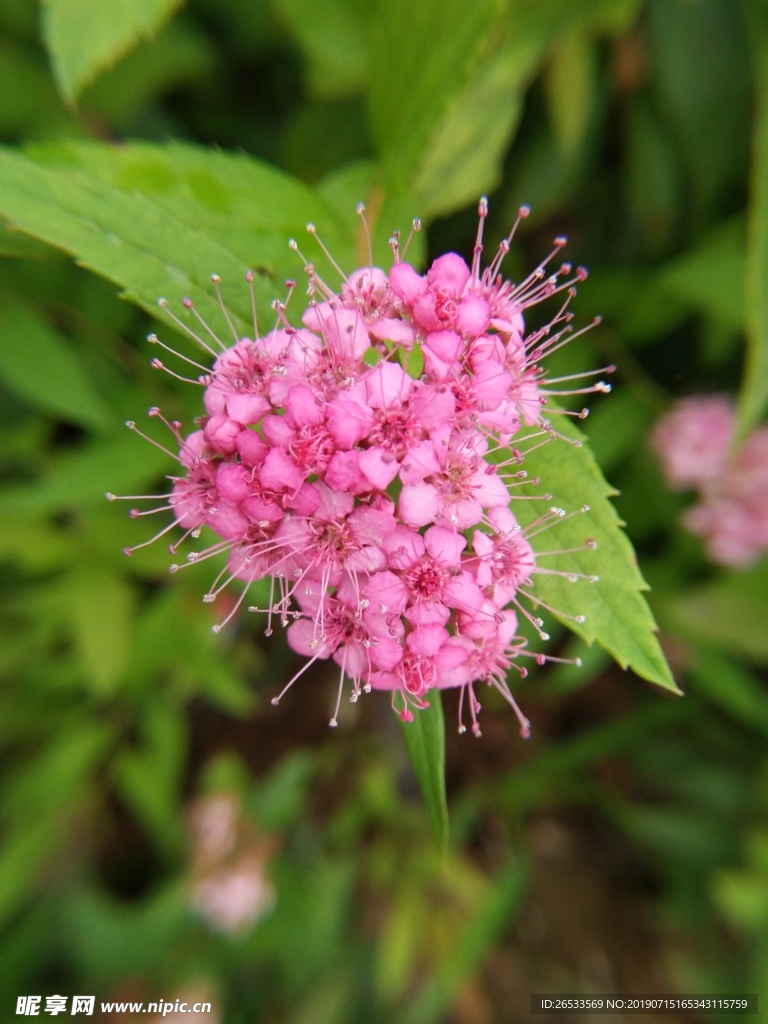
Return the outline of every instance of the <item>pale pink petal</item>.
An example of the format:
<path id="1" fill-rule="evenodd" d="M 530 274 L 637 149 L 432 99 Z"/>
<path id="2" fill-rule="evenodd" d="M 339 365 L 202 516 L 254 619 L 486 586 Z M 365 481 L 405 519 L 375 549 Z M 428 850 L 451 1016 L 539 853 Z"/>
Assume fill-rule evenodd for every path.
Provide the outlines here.
<path id="1" fill-rule="evenodd" d="M 225 396 L 226 411 L 229 416 L 244 426 L 256 425 L 271 408 L 270 403 L 262 395 L 237 392 L 227 392 Z"/>
<path id="2" fill-rule="evenodd" d="M 243 464 L 249 467 L 255 467 L 262 464 L 268 451 L 268 447 L 260 435 L 255 430 L 245 429 L 240 431 L 235 439 L 236 448 Z"/>
<path id="3" fill-rule="evenodd" d="M 304 385 L 294 385 L 287 393 L 284 404 L 286 412 L 286 419 L 290 426 L 299 428 L 310 425 L 318 425 L 324 421 L 325 415 L 321 402 L 316 394 L 308 387 Z"/>
<path id="4" fill-rule="evenodd" d="M 490 320 L 490 309 L 488 301 L 478 296 L 468 295 L 463 298 L 459 306 L 455 321 L 457 329 L 464 335 L 471 338 L 481 335 L 488 327 Z"/>
<path id="5" fill-rule="evenodd" d="M 398 503 L 399 512 L 404 523 L 410 526 L 421 527 L 435 520 L 438 509 L 438 494 L 436 488 L 432 485 L 423 483 L 412 485 L 407 485 L 403 487 Z"/>
<path id="6" fill-rule="evenodd" d="M 424 554 L 425 548 L 424 540 L 419 533 L 403 525 L 398 525 L 390 535 L 384 538 L 382 545 L 388 556 L 389 564 L 393 569 L 402 570 L 409 568 Z"/>
<path id="7" fill-rule="evenodd" d="M 304 479 L 304 475 L 287 454 L 280 449 L 271 449 L 259 471 L 259 479 L 263 487 L 268 490 L 279 491 L 294 491 L 300 486 Z"/>
<path id="8" fill-rule="evenodd" d="M 406 638 L 406 644 L 413 653 L 428 657 L 434 656 L 451 636 L 443 626 L 433 623 L 417 626 Z"/>
<path id="9" fill-rule="evenodd" d="M 406 402 L 413 386 L 413 381 L 397 363 L 378 363 L 370 372 L 365 379 L 365 388 L 368 402 L 372 408 L 386 408 L 400 406 Z"/>
<path id="10" fill-rule="evenodd" d="M 449 567 L 459 567 L 461 554 L 467 543 L 466 539 L 458 532 L 438 526 L 433 526 L 424 533 L 424 540 L 427 552 L 436 560 Z"/>
<path id="11" fill-rule="evenodd" d="M 360 442 L 370 430 L 374 422 L 371 410 L 361 403 L 349 397 L 341 396 L 332 400 L 327 407 L 327 427 L 334 440 L 341 448 L 350 449 Z"/>
<path id="12" fill-rule="evenodd" d="M 373 487 L 383 490 L 392 482 L 399 472 L 399 464 L 391 452 L 377 448 L 372 448 L 360 453 L 359 464 L 360 468 Z"/>
<path id="13" fill-rule="evenodd" d="M 371 484 L 360 468 L 360 452 L 352 450 L 353 451 L 338 451 L 332 457 L 325 471 L 325 482 L 335 490 L 352 494 L 363 494 L 371 490 Z"/>
<path id="14" fill-rule="evenodd" d="M 233 454 L 237 449 L 237 437 L 243 428 L 243 424 L 224 415 L 217 415 L 209 418 L 203 429 L 204 436 L 207 443 L 215 451 L 227 454 Z"/>

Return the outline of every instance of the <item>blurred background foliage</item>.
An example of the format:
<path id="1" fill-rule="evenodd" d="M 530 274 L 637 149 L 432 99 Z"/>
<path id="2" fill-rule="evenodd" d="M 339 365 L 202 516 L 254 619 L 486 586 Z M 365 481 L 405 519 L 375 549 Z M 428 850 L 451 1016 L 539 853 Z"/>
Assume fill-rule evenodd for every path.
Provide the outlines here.
<path id="1" fill-rule="evenodd" d="M 137 531 L 102 495 L 158 485 L 168 462 L 121 426 L 154 404 L 190 422 L 198 396 L 148 367 L 148 315 L 116 297 L 115 287 L 17 231 L 0 234 L 0 372 L 2 443 L 0 802 L 0 1004 L 10 1020 L 17 995 L 94 992 L 98 999 L 209 998 L 220 1022 L 442 1022 L 476 1024 L 527 1019 L 530 992 L 758 992 L 768 972 L 768 631 L 768 572 L 764 561 L 744 571 L 715 569 L 677 521 L 687 499 L 667 491 L 646 440 L 654 421 L 680 395 L 714 391 L 738 396 L 743 430 L 760 420 L 768 388 L 768 9 L 762 0 L 475 0 L 470 4 L 286 0 L 137 0 L 122 23 L 95 0 L 5 0 L 0 7 L 0 139 L 83 175 L 94 169 L 80 143 L 122 141 L 189 142 L 253 155 L 312 187 L 312 201 L 335 214 L 340 260 L 353 262 L 342 238 L 357 200 L 365 198 L 383 251 L 390 229 L 420 213 L 427 227 L 417 257 L 472 249 L 478 194 L 492 198 L 488 238 L 502 237 L 522 201 L 533 207 L 509 271 L 536 264 L 553 234 L 568 233 L 572 256 L 592 271 L 577 300 L 583 323 L 599 311 L 605 319 L 561 365 L 619 364 L 618 388 L 592 411 L 588 430 L 648 579 L 665 649 L 686 697 L 678 700 L 617 669 L 603 652 L 560 634 L 553 649 L 583 656 L 586 666 L 539 669 L 518 689 L 535 734 L 522 744 L 507 709 L 487 702 L 480 741 L 448 735 L 447 771 L 452 837 L 446 864 L 437 851 L 387 700 L 364 700 L 328 731 L 329 688 L 323 669 L 276 709 L 268 701 L 295 657 L 245 620 L 214 637 L 205 567 L 169 579 L 162 544 L 128 561 L 120 553 Z M 282 242 L 300 225 L 285 223 L 241 259 L 262 260 L 276 282 L 298 271 Z M 228 197 L 207 193 L 211 219 L 228 216 Z M 234 250 L 248 245 L 245 226 L 233 222 Z"/>

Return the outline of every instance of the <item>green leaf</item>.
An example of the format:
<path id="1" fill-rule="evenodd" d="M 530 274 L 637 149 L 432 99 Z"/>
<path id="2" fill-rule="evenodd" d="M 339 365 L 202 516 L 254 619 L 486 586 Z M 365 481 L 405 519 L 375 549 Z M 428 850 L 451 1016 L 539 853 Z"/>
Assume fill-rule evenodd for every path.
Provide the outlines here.
<path id="1" fill-rule="evenodd" d="M 57 83 L 63 96 L 72 103 L 84 87 L 105 69 L 115 63 L 143 37 L 153 36 L 180 4 L 181 0 L 115 0 L 111 3 L 105 3 L 101 0 L 44 0 L 42 16 L 43 35 L 50 54 Z"/>
<path id="2" fill-rule="evenodd" d="M 433 217 L 458 209 L 496 187 L 500 181 L 503 157 L 522 114 L 524 87 L 543 51 L 542 39 L 526 35 L 519 36 L 508 32 L 494 34 L 462 87 L 455 92 L 431 131 L 424 150 L 414 169 L 412 185 L 422 217 Z"/>
<path id="3" fill-rule="evenodd" d="M 597 83 L 597 43 L 587 31 L 572 31 L 559 39 L 552 50 L 546 76 L 547 98 L 555 136 L 562 158 L 566 160 L 574 159 L 581 149 L 588 127 L 594 102 Z"/>
<path id="4" fill-rule="evenodd" d="M 547 36 L 534 24 L 532 31 L 517 32 L 514 22 L 507 24 L 503 17 L 508 5 L 494 0 L 479 0 L 475 3 L 446 5 L 437 0 L 414 4 L 406 0 L 380 0 L 374 21 L 370 95 L 371 127 L 382 162 L 382 181 L 387 192 L 416 191 L 421 216 L 450 212 L 497 184 L 503 155 L 520 114 L 522 89 L 542 51 Z M 392 56 L 396 54 L 397 74 L 392 74 Z"/>
<path id="5" fill-rule="evenodd" d="M 42 411 L 54 417 L 87 427 L 104 429 L 114 425 L 114 418 L 107 404 L 91 383 L 71 344 L 33 309 L 3 298 L 0 307 L 0 330 L 3 338 L 4 354 L 0 377 L 8 387 Z"/>
<path id="6" fill-rule="evenodd" d="M 742 217 L 719 225 L 704 241 L 661 269 L 656 279 L 658 287 L 697 310 L 702 311 L 729 328 L 741 331 L 744 321 L 744 292 L 745 270 L 744 247 L 744 226 Z"/>
<path id="7" fill-rule="evenodd" d="M 46 816 L 6 835 L 0 857 L 0 920 L 3 924 L 16 913 L 31 891 L 39 889 L 43 865 L 50 859 L 52 851 L 60 847 L 64 839 L 65 826 L 59 816 Z"/>
<path id="8" fill-rule="evenodd" d="M 400 722 L 412 766 L 420 785 L 436 841 L 442 852 L 447 850 L 449 825 L 445 785 L 445 728 L 441 697 L 440 692 L 435 692 L 428 707 L 415 713 L 413 722 Z"/>
<path id="9" fill-rule="evenodd" d="M 714 650 L 707 644 L 704 649 L 696 652 L 690 671 L 692 679 L 691 692 L 707 698 L 718 705 L 727 714 L 747 728 L 760 730 L 764 735 L 768 735 L 768 698 L 763 682 L 728 652 L 724 655 Z"/>
<path id="10" fill-rule="evenodd" d="M 97 564 L 83 564 L 71 574 L 66 587 L 66 607 L 71 619 L 71 625 L 83 670 L 88 674 L 95 690 L 101 693 L 113 692 L 121 680 L 128 660 L 133 620 L 133 607 L 132 594 L 123 577 Z"/>
<path id="11" fill-rule="evenodd" d="M 180 300 L 189 294 L 198 310 L 216 329 L 228 331 L 209 280 L 212 273 L 219 275 L 234 328 L 241 336 L 253 331 L 249 292 L 242 279 L 249 266 L 257 272 L 254 287 L 261 318 L 273 321 L 272 300 L 284 294 L 284 277 L 295 277 L 302 264 L 287 248 L 288 238 L 311 219 L 341 266 L 352 266 L 350 239 L 329 206 L 305 185 L 257 161 L 187 145 L 159 146 L 136 144 L 116 148 L 94 144 L 41 149 L 34 160 L 8 150 L 0 151 L 0 212 L 14 227 L 74 256 L 81 264 L 123 287 L 123 296 L 158 317 L 157 297 L 164 293 L 174 310 L 181 313 Z M 311 258 L 326 272 L 321 253 L 309 245 Z M 282 270 L 282 277 L 273 282 L 270 275 Z"/>
<path id="12" fill-rule="evenodd" d="M 659 613 L 675 632 L 679 632 L 694 643 L 720 648 L 725 653 L 733 653 L 761 663 L 768 663 L 768 636 L 763 624 L 768 620 L 768 565 L 764 561 L 748 571 L 726 573 L 715 581 L 684 591 L 677 590 L 659 601 Z"/>
<path id="13" fill-rule="evenodd" d="M 123 798 L 152 835 L 159 847 L 169 853 L 178 850 L 183 841 L 183 832 L 178 813 L 179 790 L 186 752 L 186 734 L 182 711 L 169 700 L 156 697 L 152 703 L 145 709 L 140 728 L 144 743 L 137 750 L 124 750 L 113 763 L 112 768 L 115 784 Z"/>
<path id="14" fill-rule="evenodd" d="M 71 452 L 55 455 L 52 459 L 47 473 L 38 480 L 6 491 L 3 495 L 3 505 L 12 514 L 23 515 L 60 512 L 65 509 L 74 507 L 81 511 L 96 502 L 103 504 L 107 490 L 119 493 L 136 493 L 139 487 L 168 470 L 168 456 L 156 448 L 147 444 L 126 430 L 124 436 L 105 438 Z"/>
<path id="15" fill-rule="evenodd" d="M 478 970 L 484 957 L 498 940 L 500 935 L 514 917 L 525 895 L 529 876 L 528 866 L 522 862 L 511 859 L 492 881 L 482 898 L 469 924 L 456 938 L 453 951 L 441 960 L 439 965 L 410 1003 L 408 1011 L 402 1018 L 404 1024 L 431 1024 L 443 1018 L 443 1014 L 449 1009 L 462 985 Z"/>
<path id="16" fill-rule="evenodd" d="M 756 110 L 752 138 L 752 163 L 748 217 L 746 296 L 747 345 L 745 369 L 739 397 L 738 410 L 740 432 L 745 433 L 760 420 L 768 404 L 768 9 L 754 5 L 750 8 L 754 58 L 753 65 L 756 81 Z"/>
<path id="17" fill-rule="evenodd" d="M 581 578 L 572 583 L 565 575 L 535 573 L 532 595 L 550 607 L 556 616 L 590 644 L 597 640 L 623 668 L 630 668 L 642 677 L 676 693 L 680 693 L 656 637 L 656 624 L 642 591 L 649 589 L 638 568 L 635 554 L 609 497 L 618 493 L 608 484 L 587 445 L 577 448 L 567 440 L 559 439 L 546 443 L 524 459 L 529 476 L 538 476 L 552 492 L 552 500 L 512 500 L 512 510 L 524 528 L 549 507 L 562 507 L 570 516 L 557 520 L 534 540 L 538 566 L 568 573 L 600 577 L 592 584 Z M 582 439 L 581 433 L 562 416 L 554 415 L 556 429 L 572 441 Z M 578 550 L 573 553 L 548 557 L 541 552 L 583 547 L 585 540 L 596 541 L 597 550 Z M 535 613 L 546 619 L 548 610 L 543 606 Z M 575 621 L 576 616 L 586 616 L 586 622 Z M 542 493 L 543 487 L 532 493 Z"/>
<path id="18" fill-rule="evenodd" d="M 133 130 L 138 121 L 146 116 L 145 110 L 156 103 L 157 98 L 173 90 L 188 89 L 209 80 L 216 70 L 216 56 L 214 42 L 203 30 L 188 22 L 178 21 L 167 26 L 152 46 L 139 47 L 85 90 L 82 100 L 83 107 L 91 116 L 106 118 L 116 134 Z"/>
<path id="19" fill-rule="evenodd" d="M 326 98 L 344 96 L 357 91 L 366 80 L 368 71 L 368 47 L 365 29 L 368 10 L 356 0 L 325 0 L 320 6 L 313 0 L 274 0 L 275 9 L 297 41 L 307 57 L 307 73 L 309 88 L 312 95 Z"/>

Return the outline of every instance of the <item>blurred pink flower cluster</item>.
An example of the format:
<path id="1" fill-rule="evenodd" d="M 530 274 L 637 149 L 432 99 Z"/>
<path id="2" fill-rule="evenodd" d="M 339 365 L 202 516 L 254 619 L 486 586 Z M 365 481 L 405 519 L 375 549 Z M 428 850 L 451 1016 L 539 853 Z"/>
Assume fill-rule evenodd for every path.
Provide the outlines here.
<path id="1" fill-rule="evenodd" d="M 248 821 L 243 817 L 238 799 L 232 794 L 225 793 L 201 798 L 194 804 L 189 815 L 189 821 L 192 844 L 192 881 L 189 906 L 216 931 L 234 935 L 248 933 L 259 920 L 271 912 L 275 903 L 275 891 L 267 876 L 268 864 L 274 850 L 272 841 L 254 835 Z"/>
<path id="2" fill-rule="evenodd" d="M 684 514 L 683 522 L 690 531 L 703 538 L 710 559 L 720 565 L 747 566 L 768 551 L 768 426 L 757 427 L 739 446 L 733 448 L 736 423 L 735 410 L 731 401 L 723 396 L 698 396 L 679 400 L 671 411 L 658 421 L 651 435 L 651 444 L 661 463 L 665 477 L 673 489 L 695 489 L 700 501 Z"/>
<path id="3" fill-rule="evenodd" d="M 265 608 L 268 635 L 276 622 L 287 628 L 288 644 L 309 659 L 278 697 L 317 659 L 333 659 L 339 667 L 339 691 L 331 723 L 335 726 L 345 678 L 351 682 L 350 701 L 373 689 L 387 690 L 404 722 L 427 705 L 432 690 L 457 686 L 467 698 L 473 731 L 478 732 L 476 682 L 493 684 L 516 710 L 524 736 L 529 728 L 508 687 L 509 669 L 527 674 L 520 660 L 531 656 L 518 632 L 518 615 L 525 615 L 544 640 L 543 621 L 521 604 L 548 607 L 531 592 L 533 574 L 558 571 L 541 565 L 531 545 L 531 539 L 567 513 L 551 506 L 523 530 L 509 507 L 528 474 L 520 468 L 525 453 L 558 435 L 544 413 L 549 394 L 581 394 L 611 390 L 603 381 L 574 387 L 574 377 L 546 379 L 540 363 L 574 336 L 568 304 L 586 271 L 566 264 L 546 269 L 566 242 L 558 237 L 547 259 L 518 285 L 503 279 L 499 271 L 515 228 L 486 269 L 481 269 L 482 237 L 487 208 L 484 200 L 472 266 L 452 252 L 435 260 L 424 276 L 402 259 L 397 236 L 391 241 L 395 260 L 388 273 L 371 265 L 346 276 L 339 292 L 329 289 L 307 262 L 310 301 L 297 328 L 289 322 L 282 302 L 274 330 L 244 338 L 224 346 L 203 321 L 202 341 L 215 361 L 196 381 L 204 386 L 205 413 L 195 431 L 183 437 L 178 423 L 166 423 L 178 442 L 180 467 L 168 505 L 187 538 L 207 526 L 220 539 L 188 563 L 226 552 L 227 564 L 204 599 L 211 601 L 235 578 L 247 586 L 218 629 L 233 616 L 252 583 L 267 578 L 272 584 Z M 543 327 L 525 335 L 525 309 L 560 294 L 559 309 Z M 572 390 L 553 392 L 551 386 L 562 381 Z"/>

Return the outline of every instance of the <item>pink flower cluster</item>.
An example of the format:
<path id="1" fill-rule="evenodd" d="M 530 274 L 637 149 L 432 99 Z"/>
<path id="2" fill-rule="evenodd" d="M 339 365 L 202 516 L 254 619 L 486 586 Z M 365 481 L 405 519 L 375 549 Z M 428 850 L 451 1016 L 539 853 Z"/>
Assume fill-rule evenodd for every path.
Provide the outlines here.
<path id="1" fill-rule="evenodd" d="M 478 733 L 475 683 L 493 684 L 516 710 L 524 736 L 530 728 L 510 693 L 506 675 L 527 655 L 525 641 L 518 634 L 518 614 L 528 617 L 544 640 L 543 622 L 520 603 L 547 606 L 531 592 L 533 574 L 542 570 L 529 540 L 566 513 L 553 506 L 523 530 L 510 508 L 514 488 L 525 481 L 522 450 L 508 447 L 514 437 L 538 446 L 558 435 L 543 413 L 550 393 L 540 361 L 573 337 L 569 302 L 586 271 L 563 264 L 553 271 L 545 269 L 566 242 L 558 237 L 548 258 L 519 285 L 504 280 L 499 271 L 514 229 L 488 268 L 481 270 L 482 232 L 488 206 L 482 201 L 473 265 L 452 252 L 435 260 L 424 276 L 401 258 L 397 237 L 393 238 L 394 262 L 388 273 L 370 266 L 348 275 L 338 293 L 330 291 L 308 263 L 310 302 L 299 327 L 291 326 L 280 303 L 276 329 L 225 345 L 218 341 L 212 369 L 201 376 L 206 412 L 195 431 L 183 438 L 178 423 L 167 423 L 179 445 L 180 472 L 167 503 L 187 538 L 206 526 L 220 539 L 188 562 L 226 552 L 227 564 L 204 599 L 211 601 L 235 578 L 246 585 L 222 625 L 232 617 L 253 582 L 269 578 L 272 588 L 265 612 L 268 635 L 276 621 L 286 627 L 289 646 L 309 659 L 278 697 L 317 659 L 334 659 L 340 670 L 338 697 L 331 724 L 335 726 L 345 678 L 351 681 L 350 701 L 373 689 L 392 691 L 393 705 L 405 722 L 427 704 L 433 690 L 457 686 L 468 698 L 472 727 Z M 525 309 L 562 293 L 560 308 L 544 327 L 525 335 Z M 608 391 L 601 381 L 566 393 Z"/>
<path id="2" fill-rule="evenodd" d="M 733 405 L 727 398 L 719 396 L 696 396 L 678 401 L 672 410 L 658 421 L 651 435 L 651 444 L 660 459 L 664 475 L 671 487 L 678 490 L 690 488 L 698 491 L 700 501 L 685 513 L 683 521 L 690 531 L 704 539 L 708 554 L 712 561 L 723 565 L 746 566 L 768 551 L 768 425 L 757 428 L 738 447 L 734 448 L 736 417 Z"/>

